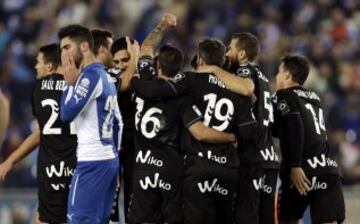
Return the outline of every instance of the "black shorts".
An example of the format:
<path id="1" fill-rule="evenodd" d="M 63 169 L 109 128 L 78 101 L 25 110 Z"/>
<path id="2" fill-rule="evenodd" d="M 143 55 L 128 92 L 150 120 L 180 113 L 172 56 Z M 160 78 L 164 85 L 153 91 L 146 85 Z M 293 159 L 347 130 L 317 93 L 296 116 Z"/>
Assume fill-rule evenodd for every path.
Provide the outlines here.
<path id="1" fill-rule="evenodd" d="M 181 176 L 177 176 L 168 174 L 162 174 L 151 171 L 134 171 L 134 177 L 132 193 L 129 205 L 128 217 L 129 223 L 145 223 L 143 222 L 152 223 L 182 223 L 183 219 L 182 200 L 182 193 Z"/>
<path id="2" fill-rule="evenodd" d="M 183 181 L 184 209 L 184 224 L 227 224 L 234 223 L 234 216 L 236 192 L 237 180 L 237 169 L 228 168 L 206 159 L 201 158 L 197 156 L 188 155 L 185 159 L 185 172 Z"/>
<path id="3" fill-rule="evenodd" d="M 68 184 L 57 185 L 53 185 L 48 182 L 38 182 L 38 196 L 39 208 L 38 206 L 39 220 L 42 222 L 50 223 L 54 224 L 59 223 L 67 223 L 67 206 L 69 190 Z"/>
<path id="4" fill-rule="evenodd" d="M 239 169 L 239 179 L 237 193 L 236 218 L 236 223 L 258 224 L 259 223 L 270 224 L 275 223 L 275 202 L 276 204 L 275 198 L 278 170 L 274 169 L 266 169 L 259 167 L 253 166 L 249 166 L 241 165 Z"/>
<path id="5" fill-rule="evenodd" d="M 297 219 L 301 219 L 307 207 L 310 205 L 310 210 L 312 223 L 316 224 L 336 221 L 340 223 L 345 219 L 345 206 L 340 177 L 336 175 L 323 175 L 311 177 L 309 179 L 312 183 L 313 188 L 306 197 L 299 194 L 296 188 L 290 188 L 290 182 L 287 180 L 282 181 L 279 193 L 279 215 L 280 223 L 286 223 L 290 220 Z"/>

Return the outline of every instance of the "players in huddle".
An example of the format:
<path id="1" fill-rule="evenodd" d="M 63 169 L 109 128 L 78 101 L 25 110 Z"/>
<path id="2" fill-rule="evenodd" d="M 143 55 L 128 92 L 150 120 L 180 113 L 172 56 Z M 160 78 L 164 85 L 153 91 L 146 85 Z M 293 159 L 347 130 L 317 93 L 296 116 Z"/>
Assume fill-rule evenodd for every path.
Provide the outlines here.
<path id="1" fill-rule="evenodd" d="M 185 56 L 181 50 L 171 45 L 164 45 L 155 51 L 165 34 L 177 26 L 176 16 L 166 13 L 140 46 L 128 37 L 122 37 L 114 41 L 112 33 L 105 30 L 91 30 L 79 25 L 70 25 L 59 30 L 59 43 L 42 47 L 39 52 L 37 65 L 38 81 L 33 94 L 33 114 L 38 124 L 34 131 L 8 159 L 0 165 L 0 177 L 2 181 L 14 165 L 40 144 L 40 151 L 38 159 L 39 203 L 36 223 L 106 223 L 119 220 L 118 207 L 119 182 L 123 181 L 125 217 L 127 223 L 184 223 L 188 224 L 259 223 L 298 223 L 309 204 L 313 223 L 341 223 L 345 218 L 345 208 L 341 185 L 341 178 L 333 152 L 327 141 L 325 124 L 320 99 L 317 94 L 302 87 L 309 73 L 309 63 L 304 57 L 293 55 L 285 56 L 281 61 L 276 79 L 276 94 L 272 96 L 268 78 L 254 63 L 259 52 L 259 43 L 256 37 L 249 33 L 238 33 L 233 35 L 227 48 L 217 39 L 205 38 L 199 44 L 192 62 L 193 71 L 182 71 Z M 273 136 L 280 139 L 282 162 L 272 140 Z M 281 181 L 279 200 L 275 197 L 278 175 Z"/>

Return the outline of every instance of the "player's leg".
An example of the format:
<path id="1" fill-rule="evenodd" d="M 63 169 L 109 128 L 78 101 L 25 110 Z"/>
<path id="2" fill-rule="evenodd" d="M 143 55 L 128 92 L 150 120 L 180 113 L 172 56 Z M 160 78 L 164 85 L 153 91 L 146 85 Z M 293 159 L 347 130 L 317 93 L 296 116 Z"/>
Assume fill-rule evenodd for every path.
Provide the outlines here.
<path id="1" fill-rule="evenodd" d="M 342 223 L 345 219 L 345 206 L 343 194 L 341 184 L 341 178 L 337 175 L 324 175 L 316 177 L 312 177 L 313 185 L 310 210 L 313 224 L 331 223 Z"/>
<path id="2" fill-rule="evenodd" d="M 68 184 L 62 184 L 64 185 L 57 184 L 53 184 L 46 182 L 39 181 L 38 186 L 38 198 L 39 202 L 38 211 L 38 221 L 41 223 L 65 223 L 67 219 L 66 214 L 67 208 L 68 188 Z"/>
<path id="3" fill-rule="evenodd" d="M 112 199 L 108 201 L 105 201 L 105 197 L 109 193 L 105 191 L 109 189 L 109 185 L 113 184 L 114 174 L 116 175 L 118 170 L 118 158 L 115 159 L 100 161 L 78 162 L 78 163 L 73 175 L 70 192 L 68 200 L 68 224 L 87 223 L 93 223 L 104 222 L 108 220 L 111 209 Z M 107 213 L 107 218 L 104 218 L 104 213 Z M 111 192 L 113 196 L 115 192 Z"/>
<path id="4" fill-rule="evenodd" d="M 178 224 L 183 223 L 183 203 L 182 198 L 183 200 L 182 193 L 182 176 L 170 175 L 168 174 L 163 176 L 166 183 L 170 184 L 170 189 L 167 185 L 166 188 L 161 190 L 162 194 L 162 206 L 161 204 L 162 210 L 162 221 L 163 223 L 174 224 Z"/>
<path id="5" fill-rule="evenodd" d="M 119 168 L 118 170 L 119 165 L 119 161 L 114 159 L 113 163 L 115 164 L 111 164 L 108 166 L 107 179 L 104 184 L 103 189 L 103 190 L 105 194 L 103 199 L 104 201 L 104 205 L 103 216 L 102 220 L 109 220 L 110 217 L 112 213 L 114 206 L 114 197 L 117 201 L 118 197 L 116 190 L 119 185 L 118 176 Z M 118 215 L 118 212 L 113 213 Z M 115 206 L 116 210 L 118 206 Z M 118 218 L 117 220 L 114 221 L 118 221 Z M 107 182 L 107 187 L 106 185 Z"/>
<path id="6" fill-rule="evenodd" d="M 216 196 L 216 219 L 217 219 L 216 223 L 221 224 L 233 224 L 235 221 L 235 211 L 236 199 L 238 179 L 238 169 L 234 168 L 229 168 L 221 166 L 216 164 L 217 168 L 216 176 L 218 177 L 218 188 L 215 192 Z"/>
<path id="7" fill-rule="evenodd" d="M 143 170 L 145 171 L 134 171 L 134 177 L 132 187 L 133 187 L 132 192 L 131 199 L 129 203 L 128 219 L 129 223 L 135 224 L 142 223 L 157 223 L 161 222 L 161 196 L 160 191 L 158 187 L 159 183 L 159 179 L 162 178 L 160 174 L 153 171 Z"/>
<path id="8" fill-rule="evenodd" d="M 212 188 L 212 184 L 214 180 L 212 175 L 208 175 L 213 171 L 208 169 L 207 162 L 206 160 L 196 156 L 187 155 L 185 162 L 185 171 L 183 179 L 183 189 L 184 211 L 184 224 L 191 224 L 195 223 L 200 224 L 216 224 L 216 213 L 215 202 L 213 197 Z"/>
<path id="9" fill-rule="evenodd" d="M 289 175 L 285 178 L 281 178 L 281 185 L 279 190 L 278 205 L 278 214 L 279 224 L 297 224 L 300 219 L 302 218 L 305 211 L 307 207 L 310 203 L 310 195 L 306 196 L 300 195 L 296 189 L 290 185 Z"/>
<path id="10" fill-rule="evenodd" d="M 267 169 L 263 171 L 266 175 L 263 186 L 262 191 L 260 195 L 259 219 L 259 224 L 271 224 L 276 223 L 275 216 L 276 208 L 275 210 L 276 203 L 275 198 L 277 181 L 277 177 L 278 171 L 275 169 Z"/>
<path id="11" fill-rule="evenodd" d="M 236 223 L 240 223 L 259 224 L 259 214 L 260 198 L 263 182 L 263 173 L 259 173 L 259 168 L 252 166 L 241 165 L 239 168 L 239 175 L 237 192 L 236 207 L 236 213 L 235 217 L 236 219 Z"/>
<path id="12" fill-rule="evenodd" d="M 122 172 L 124 184 L 124 190 L 123 188 L 124 194 L 124 208 L 125 220 L 127 223 L 128 212 L 130 199 L 132 192 L 133 175 L 134 171 L 132 170 L 134 169 L 135 153 L 134 146 L 131 140 L 128 140 L 124 146 L 124 148 L 122 152 L 122 160 L 123 172 Z"/>

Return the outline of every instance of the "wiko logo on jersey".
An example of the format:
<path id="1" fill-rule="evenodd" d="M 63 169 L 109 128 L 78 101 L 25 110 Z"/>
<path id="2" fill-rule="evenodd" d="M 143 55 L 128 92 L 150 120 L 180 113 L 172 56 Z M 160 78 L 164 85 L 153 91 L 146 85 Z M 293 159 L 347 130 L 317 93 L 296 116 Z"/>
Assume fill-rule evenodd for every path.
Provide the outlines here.
<path id="1" fill-rule="evenodd" d="M 142 189 L 147 190 L 148 188 L 152 188 L 154 189 L 158 188 L 169 191 L 170 189 L 171 191 L 171 184 L 169 183 L 167 183 L 163 180 L 159 178 L 160 176 L 160 174 L 159 173 L 155 173 L 154 178 L 152 181 L 148 175 L 147 177 L 146 175 L 145 180 L 140 180 L 139 182 Z"/>
<path id="2" fill-rule="evenodd" d="M 52 178 L 55 174 L 55 176 L 60 178 L 61 177 L 68 177 L 73 176 L 73 168 L 67 167 L 65 167 L 65 162 L 61 160 L 59 170 L 57 170 L 55 165 L 50 165 L 50 169 L 47 165 L 46 169 L 45 167 L 48 178 Z"/>
<path id="3" fill-rule="evenodd" d="M 314 156 L 312 159 L 308 159 L 307 161 L 311 168 L 316 169 L 318 166 L 323 167 L 329 166 L 329 167 L 333 166 L 334 167 L 338 167 L 337 162 L 333 160 L 330 158 L 326 158 L 324 154 L 321 154 L 321 158 L 319 161 L 318 157 Z"/>
<path id="4" fill-rule="evenodd" d="M 317 177 L 316 176 L 312 177 L 311 185 L 310 190 L 310 191 L 315 190 L 323 190 L 327 189 L 327 183 L 323 182 L 319 182 L 317 181 Z"/>
<path id="5" fill-rule="evenodd" d="M 149 150 L 147 150 L 144 156 L 143 151 L 140 150 L 137 155 L 136 158 L 136 163 L 140 163 L 144 164 L 153 165 L 158 167 L 162 167 L 163 165 L 163 161 L 159 159 L 154 158 L 156 157 L 151 156 L 151 151 Z"/>
<path id="6" fill-rule="evenodd" d="M 217 183 L 218 179 L 216 178 L 210 183 L 211 182 L 207 180 L 202 183 L 198 182 L 200 183 L 197 184 L 201 193 L 207 193 L 215 192 L 225 196 L 228 195 L 228 190 L 222 187 Z"/>
<path id="7" fill-rule="evenodd" d="M 267 147 L 265 150 L 260 150 L 260 152 L 262 156 L 265 161 L 274 161 L 278 162 L 279 161 L 278 156 L 273 147 L 272 145 L 270 151 Z"/>
<path id="8" fill-rule="evenodd" d="M 204 156 L 205 155 L 201 152 L 198 153 L 198 156 L 204 158 L 209 159 L 207 160 L 211 160 L 220 164 L 226 164 L 227 160 L 228 159 L 224 156 L 217 156 L 212 154 L 212 151 L 208 150 L 205 158 Z"/>
<path id="9" fill-rule="evenodd" d="M 52 189 L 55 191 L 59 191 L 61 189 L 66 189 L 66 184 L 51 184 Z"/>
<path id="10" fill-rule="evenodd" d="M 264 175 L 264 176 L 258 179 L 253 179 L 253 183 L 254 187 L 257 191 L 262 190 L 266 193 L 269 194 L 273 193 L 272 192 L 272 187 L 265 184 L 266 175 Z"/>

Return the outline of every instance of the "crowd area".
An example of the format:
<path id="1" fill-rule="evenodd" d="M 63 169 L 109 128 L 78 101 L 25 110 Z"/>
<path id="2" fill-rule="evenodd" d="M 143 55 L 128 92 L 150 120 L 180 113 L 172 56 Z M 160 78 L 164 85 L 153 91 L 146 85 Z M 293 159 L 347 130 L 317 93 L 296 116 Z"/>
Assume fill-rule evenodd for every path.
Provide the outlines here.
<path id="1" fill-rule="evenodd" d="M 36 60 L 36 54 L 40 46 L 57 41 L 57 32 L 61 26 L 77 23 L 90 27 L 112 30 L 116 38 L 127 35 L 141 42 L 159 19 L 163 12 L 170 12 L 179 16 L 178 28 L 167 36 L 165 41 L 183 49 L 189 62 L 198 43 L 206 36 L 216 37 L 227 43 L 232 33 L 245 31 L 253 33 L 258 36 L 261 43 L 261 50 L 258 61 L 263 71 L 270 79 L 274 79 L 281 56 L 287 52 L 296 52 L 307 56 L 312 62 L 311 76 L 305 85 L 321 95 L 324 108 L 328 134 L 332 146 L 336 148 L 346 184 L 355 184 L 360 182 L 360 34 L 360 1 L 354 0 L 258 0 L 246 1 L 224 0 L 199 0 L 195 1 L 165 0 L 2 0 L 0 4 L 0 88 L 11 100 L 11 122 L 0 152 L 0 162 L 8 157 L 22 142 L 31 131 L 33 124 L 30 99 L 36 76 L 34 67 Z M 0 186 L 10 188 L 31 187 L 36 185 L 34 174 L 36 155 L 32 155 L 9 174 L 8 179 Z"/>

